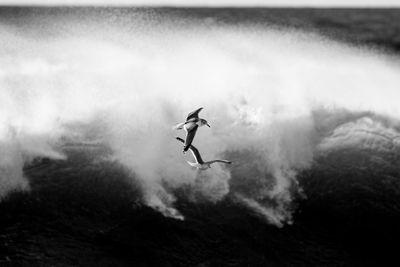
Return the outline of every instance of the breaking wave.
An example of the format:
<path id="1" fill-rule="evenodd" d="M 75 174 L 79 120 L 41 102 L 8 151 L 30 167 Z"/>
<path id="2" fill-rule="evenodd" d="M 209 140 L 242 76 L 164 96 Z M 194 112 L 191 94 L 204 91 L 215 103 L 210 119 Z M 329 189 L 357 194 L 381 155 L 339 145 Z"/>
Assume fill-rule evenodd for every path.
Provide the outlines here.
<path id="1" fill-rule="evenodd" d="M 291 222 L 294 209 L 293 200 L 303 193 L 296 177 L 299 172 L 311 168 L 316 157 L 343 148 L 368 149 L 384 153 L 397 151 L 399 143 L 400 113 L 398 102 L 400 78 L 398 61 L 372 51 L 343 45 L 317 36 L 300 32 L 252 27 L 204 26 L 177 27 L 172 23 L 143 30 L 128 26 L 104 25 L 86 21 L 85 27 L 79 26 L 81 21 L 45 18 L 35 22 L 29 33 L 18 26 L 0 25 L 0 198 L 15 190 L 29 190 L 29 183 L 23 172 L 23 167 L 37 158 L 66 159 L 64 148 L 72 144 L 106 146 L 112 153 L 97 156 L 96 160 L 115 161 L 129 171 L 132 179 L 142 187 L 143 202 L 168 216 L 180 219 L 185 218 L 174 206 L 177 196 L 175 192 L 181 188 L 189 188 L 203 199 L 213 203 L 231 195 L 238 204 L 246 206 L 273 224 L 279 226 Z M 207 171 L 197 173 L 185 163 L 192 155 L 182 155 L 182 145 L 173 138 L 184 133 L 171 130 L 171 126 L 183 120 L 189 112 L 199 107 L 204 107 L 201 115 L 211 123 L 211 129 L 200 128 L 194 142 L 205 159 L 223 157 L 234 162 L 232 166 L 215 165 Z M 147 23 L 139 17 L 136 25 Z M 187 197 L 193 201 L 199 200 L 188 193 Z M 44 26 L 50 19 L 53 26 Z"/>

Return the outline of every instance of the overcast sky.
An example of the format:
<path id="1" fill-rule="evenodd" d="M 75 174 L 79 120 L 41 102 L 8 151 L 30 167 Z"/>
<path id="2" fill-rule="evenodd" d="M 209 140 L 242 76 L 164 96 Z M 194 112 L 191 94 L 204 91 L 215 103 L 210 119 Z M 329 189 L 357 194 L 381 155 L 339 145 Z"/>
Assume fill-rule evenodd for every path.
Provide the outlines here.
<path id="1" fill-rule="evenodd" d="M 392 6 L 396 6 L 400 7 L 400 0 L 0 0 L 0 4 L 7 5 L 16 5 L 14 4 L 22 5 L 26 4 L 27 5 L 37 4 L 42 5 L 89 5 L 93 4 L 104 5 L 151 5 L 174 6 L 320 6 L 324 7 L 337 6 L 359 6 L 363 7 L 380 6 L 384 6 L 388 7 Z"/>

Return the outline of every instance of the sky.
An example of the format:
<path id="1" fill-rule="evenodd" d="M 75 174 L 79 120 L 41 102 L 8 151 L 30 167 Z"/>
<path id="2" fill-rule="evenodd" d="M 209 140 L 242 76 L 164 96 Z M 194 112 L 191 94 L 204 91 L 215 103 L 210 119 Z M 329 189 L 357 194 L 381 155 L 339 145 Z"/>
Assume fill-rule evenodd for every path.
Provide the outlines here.
<path id="1" fill-rule="evenodd" d="M 387 7 L 400 7 L 400 0 L 0 0 L 0 4 L 5 5 L 117 5 L 160 6 L 306 6 L 325 7 L 340 6 L 347 7 L 351 6 L 364 7 L 372 7 L 376 6 Z"/>

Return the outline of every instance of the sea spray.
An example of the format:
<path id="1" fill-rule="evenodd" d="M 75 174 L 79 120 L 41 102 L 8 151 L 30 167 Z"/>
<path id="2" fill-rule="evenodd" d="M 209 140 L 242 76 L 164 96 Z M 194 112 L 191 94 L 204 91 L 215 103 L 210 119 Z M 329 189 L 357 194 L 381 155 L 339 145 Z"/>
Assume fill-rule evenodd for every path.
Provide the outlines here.
<path id="1" fill-rule="evenodd" d="M 311 166 L 316 152 L 334 148 L 341 144 L 355 144 L 363 138 L 372 139 L 381 137 L 364 132 L 371 128 L 375 131 L 393 131 L 393 137 L 398 131 L 399 108 L 398 104 L 400 77 L 398 63 L 374 52 L 354 48 L 301 32 L 265 29 L 256 26 L 238 27 L 191 25 L 186 28 L 170 22 L 163 26 L 153 26 L 141 16 L 130 19 L 134 27 L 100 23 L 96 20 L 82 19 L 85 27 L 78 27 L 81 19 L 64 17 L 56 20 L 46 16 L 33 21 L 41 27 L 21 26 L 30 28 L 30 32 L 4 25 L 0 27 L 0 87 L 1 197 L 16 189 L 29 188 L 22 170 L 24 165 L 36 156 L 63 160 L 62 146 L 64 141 L 89 142 L 109 147 L 115 160 L 131 171 L 133 179 L 142 185 L 144 203 L 157 209 L 167 216 L 182 219 L 183 215 L 174 207 L 174 190 L 184 186 L 195 187 L 209 201 L 214 202 L 232 194 L 244 205 L 266 216 L 268 222 L 281 226 L 291 219 L 292 189 L 297 186 L 296 176 L 298 172 Z M 202 116 L 212 123 L 212 128 L 199 129 L 194 143 L 199 149 L 204 159 L 227 157 L 234 162 L 231 167 L 217 166 L 198 174 L 185 163 L 191 154 L 182 155 L 182 145 L 174 140 L 176 135 L 183 136 L 183 132 L 171 130 L 172 126 L 184 119 L 188 112 L 203 106 Z M 393 124 L 381 126 L 372 115 L 372 123 L 364 120 L 350 121 L 359 112 L 369 112 L 386 118 Z M 344 109 L 348 123 L 342 124 Z M 363 131 L 353 135 L 354 127 Z M 140 28 L 147 23 L 146 31 Z"/>

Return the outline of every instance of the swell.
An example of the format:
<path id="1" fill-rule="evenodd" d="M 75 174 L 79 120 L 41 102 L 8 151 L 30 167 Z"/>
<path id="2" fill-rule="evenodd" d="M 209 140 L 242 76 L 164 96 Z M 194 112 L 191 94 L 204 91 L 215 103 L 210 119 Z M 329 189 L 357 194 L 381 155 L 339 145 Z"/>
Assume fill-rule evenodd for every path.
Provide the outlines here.
<path id="1" fill-rule="evenodd" d="M 66 144 L 83 145 L 84 150 L 92 146 L 106 147 L 110 152 L 96 160 L 103 162 L 115 162 L 124 167 L 133 181 L 139 185 L 142 202 L 160 211 L 165 215 L 181 219 L 185 217 L 175 205 L 178 191 L 189 187 L 188 198 L 195 203 L 199 198 L 214 203 L 233 195 L 236 201 L 264 216 L 266 220 L 280 226 L 293 220 L 293 200 L 302 195 L 302 184 L 297 181 L 298 174 L 313 167 L 320 157 L 338 151 L 352 150 L 372 151 L 379 163 L 395 157 L 398 148 L 399 110 L 397 102 L 399 78 L 397 60 L 370 50 L 354 48 L 321 37 L 300 32 L 267 29 L 256 26 L 230 27 L 225 25 L 179 27 L 169 24 L 146 31 L 139 26 L 147 23 L 143 17 L 133 18 L 125 14 L 135 26 L 105 25 L 98 22 L 85 20 L 85 27 L 77 27 L 83 19 L 64 17 L 58 20 L 46 15 L 38 19 L 42 31 L 36 36 L 6 25 L 1 25 L 0 76 L 0 96 L 1 196 L 5 197 L 11 191 L 30 188 L 22 168 L 36 158 L 48 158 L 65 161 L 69 154 L 64 151 Z M 212 129 L 200 129 L 194 141 L 205 159 L 223 157 L 235 161 L 231 168 L 216 165 L 208 171 L 197 174 L 187 166 L 179 144 L 173 138 L 183 133 L 171 131 L 171 127 L 184 118 L 187 113 L 201 106 L 206 107 L 200 114 L 212 124 Z"/>

